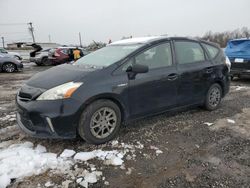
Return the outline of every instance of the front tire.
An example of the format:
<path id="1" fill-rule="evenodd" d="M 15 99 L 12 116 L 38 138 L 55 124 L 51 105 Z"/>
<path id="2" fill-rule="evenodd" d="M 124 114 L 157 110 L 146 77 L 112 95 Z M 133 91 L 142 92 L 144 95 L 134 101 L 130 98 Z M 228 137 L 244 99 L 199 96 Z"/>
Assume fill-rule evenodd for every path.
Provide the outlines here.
<path id="1" fill-rule="evenodd" d="M 93 144 L 102 144 L 111 140 L 115 137 L 120 128 L 121 122 L 121 112 L 119 107 L 113 102 L 109 100 L 97 100 L 86 107 L 82 114 L 79 122 L 78 131 L 79 135 L 87 142 Z"/>
<path id="2" fill-rule="evenodd" d="M 2 65 L 2 69 L 4 72 L 11 73 L 15 72 L 17 69 L 15 64 L 11 63 L 5 63 Z"/>
<path id="3" fill-rule="evenodd" d="M 220 85 L 216 83 L 212 85 L 211 86 L 208 91 L 206 97 L 205 104 L 205 108 L 210 111 L 212 111 L 218 108 L 220 104 L 222 97 L 222 89 Z"/>

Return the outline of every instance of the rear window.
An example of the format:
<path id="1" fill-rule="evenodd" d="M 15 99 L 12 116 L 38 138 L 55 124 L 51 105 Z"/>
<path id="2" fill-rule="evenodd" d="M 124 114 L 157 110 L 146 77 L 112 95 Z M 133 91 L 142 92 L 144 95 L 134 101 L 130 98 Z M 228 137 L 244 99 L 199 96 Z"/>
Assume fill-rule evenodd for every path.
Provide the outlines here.
<path id="1" fill-rule="evenodd" d="M 219 49 L 218 48 L 208 44 L 205 44 L 203 43 L 204 46 L 207 50 L 211 58 L 215 58 L 219 52 Z"/>
<path id="2" fill-rule="evenodd" d="M 190 63 L 201 62 L 205 60 L 205 55 L 203 50 L 199 43 L 195 42 L 187 41 L 176 41 L 175 44 L 175 48 L 177 56 L 178 62 L 180 64 L 186 64 Z"/>

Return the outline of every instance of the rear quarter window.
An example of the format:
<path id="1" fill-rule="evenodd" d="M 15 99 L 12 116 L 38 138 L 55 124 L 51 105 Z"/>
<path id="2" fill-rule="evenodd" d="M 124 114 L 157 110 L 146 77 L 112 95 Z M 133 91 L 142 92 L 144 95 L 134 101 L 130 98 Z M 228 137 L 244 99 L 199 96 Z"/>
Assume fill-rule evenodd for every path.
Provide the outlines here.
<path id="1" fill-rule="evenodd" d="M 205 61 L 205 54 L 200 44 L 196 42 L 190 41 L 176 41 L 175 44 L 175 49 L 177 57 L 177 59 L 179 64 L 187 64 L 192 63 L 201 62 Z"/>
<path id="2" fill-rule="evenodd" d="M 217 47 L 207 44 L 203 43 L 203 45 L 206 49 L 208 52 L 210 57 L 214 59 L 218 54 L 219 53 L 219 49 Z"/>

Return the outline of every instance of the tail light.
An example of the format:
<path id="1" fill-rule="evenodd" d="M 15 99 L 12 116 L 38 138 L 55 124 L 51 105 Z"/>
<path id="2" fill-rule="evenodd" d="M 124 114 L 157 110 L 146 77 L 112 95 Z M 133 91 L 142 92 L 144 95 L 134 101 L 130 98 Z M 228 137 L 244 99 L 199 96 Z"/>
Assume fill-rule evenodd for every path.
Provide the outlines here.
<path id="1" fill-rule="evenodd" d="M 231 64 L 231 63 L 228 57 L 226 56 L 225 60 L 225 64 L 226 64 L 230 72 Z"/>

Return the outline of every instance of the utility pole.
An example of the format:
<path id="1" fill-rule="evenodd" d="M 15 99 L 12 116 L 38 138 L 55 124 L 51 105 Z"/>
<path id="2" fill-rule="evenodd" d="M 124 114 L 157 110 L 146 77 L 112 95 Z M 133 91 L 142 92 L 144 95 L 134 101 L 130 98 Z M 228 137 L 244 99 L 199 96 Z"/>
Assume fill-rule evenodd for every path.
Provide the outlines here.
<path id="1" fill-rule="evenodd" d="M 4 37 L 1 37 L 2 41 L 3 49 L 5 46 L 4 41 Z"/>
<path id="2" fill-rule="evenodd" d="M 31 21 L 30 23 L 29 21 L 28 25 L 30 25 L 29 29 L 31 33 L 33 41 L 33 43 L 35 43 L 34 30 L 34 28 Z"/>
<path id="3" fill-rule="evenodd" d="M 79 31 L 79 35 L 80 47 L 82 47 L 82 46 L 81 33 Z"/>

